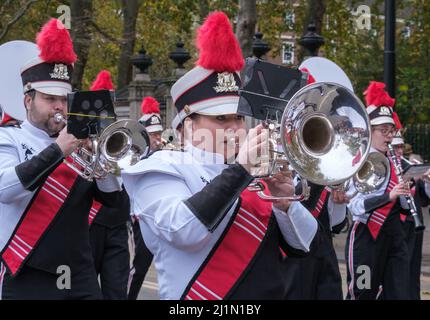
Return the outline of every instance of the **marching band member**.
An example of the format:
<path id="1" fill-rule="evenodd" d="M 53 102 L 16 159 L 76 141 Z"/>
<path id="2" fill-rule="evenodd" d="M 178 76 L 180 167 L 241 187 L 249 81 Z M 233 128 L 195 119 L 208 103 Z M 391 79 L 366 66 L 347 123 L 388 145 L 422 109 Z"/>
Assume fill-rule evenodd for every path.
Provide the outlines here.
<path id="1" fill-rule="evenodd" d="M 301 257 L 297 258 L 293 257 L 287 259 L 287 289 L 285 298 L 291 300 L 342 300 L 343 298 L 341 275 L 339 269 L 336 253 L 334 249 L 332 238 L 332 233 L 339 233 L 346 223 L 346 216 L 347 210 L 346 205 L 349 200 L 342 191 L 308 182 L 310 189 L 310 198 L 302 202 L 305 207 L 309 210 L 318 222 L 320 227 L 317 232 L 309 253 L 306 257 Z M 307 85 L 316 81 L 307 68 L 301 68 L 300 71 L 308 73 L 308 78 Z"/>
<path id="2" fill-rule="evenodd" d="M 310 196 L 308 200 L 302 202 L 304 206 L 308 209 L 317 220 L 320 226 L 318 230 L 308 255 L 297 258 L 294 257 L 287 259 L 287 290 L 286 299 L 303 300 L 343 300 L 342 281 L 337 258 L 332 239 L 332 233 L 338 233 L 345 226 L 347 209 L 346 206 L 349 200 L 344 191 L 337 190 L 308 182 L 310 189 Z"/>
<path id="3" fill-rule="evenodd" d="M 129 285 L 128 300 L 136 300 L 141 288 L 146 275 L 154 257 L 147 247 L 142 236 L 139 224 L 138 217 L 132 214 L 132 227 L 134 243 L 134 247 L 133 250 L 135 254 L 133 261 L 133 265 L 130 271 L 129 280 Z M 145 97 L 142 101 L 141 108 L 142 116 L 139 120 L 145 127 L 149 135 L 150 141 L 150 148 L 151 152 L 157 151 L 163 146 L 161 138 L 161 134 L 163 130 L 159 106 L 159 102 L 152 97 Z"/>
<path id="4" fill-rule="evenodd" d="M 127 194 L 124 189 L 122 192 L 122 203 L 116 208 L 112 208 L 104 206 L 98 209 L 97 213 L 93 210 L 90 214 L 90 240 L 96 272 L 100 279 L 100 283 L 103 299 L 108 300 L 127 300 L 127 291 L 129 264 L 130 257 L 128 245 L 128 235 L 127 222 L 129 219 L 130 206 Z M 115 91 L 110 74 L 108 70 L 102 70 L 92 84 L 90 89 L 91 91 L 104 90 Z"/>
<path id="5" fill-rule="evenodd" d="M 370 194 L 358 194 L 350 200 L 348 207 L 352 214 L 354 223 L 349 233 L 345 249 L 346 253 L 348 293 L 347 298 L 352 299 L 409 299 L 409 270 L 408 253 L 400 218 L 401 205 L 399 197 L 408 194 L 408 187 L 404 184 L 399 184 L 395 171 L 394 164 L 390 162 L 390 177 L 381 187 Z M 390 97 L 386 91 L 383 83 L 372 81 L 365 92 L 367 109 L 370 118 L 372 139 L 371 152 L 380 152 L 384 154 L 388 151 L 388 144 L 391 143 L 396 130 L 393 118 L 393 107 L 395 100 Z M 352 186 L 352 191 L 356 189 Z"/>
<path id="6" fill-rule="evenodd" d="M 145 97 L 142 101 L 141 107 L 142 115 L 138 122 L 144 125 L 149 135 L 151 144 L 149 150 L 154 151 L 161 149 L 163 145 L 162 142 L 161 136 L 163 129 L 160 112 L 159 103 L 157 100 L 152 97 Z"/>
<path id="7" fill-rule="evenodd" d="M 140 225 L 145 242 L 153 254 L 158 276 L 160 299 L 282 299 L 285 292 L 285 266 L 280 248 L 287 250 L 288 256 L 308 251 L 317 229 L 317 222 L 299 202 L 279 201 L 274 203 L 262 201 L 255 193 L 245 189 L 254 178 L 249 174 L 257 150 L 267 146 L 267 132 L 259 126 L 250 130 L 241 149 L 234 141 L 231 148 L 225 130 L 237 137 L 239 130 L 245 131 L 244 117 L 237 114 L 239 76 L 237 72 L 242 69 L 244 63 L 240 48 L 227 17 L 223 12 L 217 12 L 209 15 L 199 30 L 198 41 L 200 56 L 197 66 L 186 74 L 175 83 L 171 92 L 178 114 L 173 122 L 173 127 L 182 126 L 185 139 L 185 152 L 164 150 L 156 152 L 123 173 L 124 184 L 131 199 L 132 212 L 139 216 Z M 294 191 L 291 176 L 282 172 L 266 182 L 273 195 L 292 195 Z M 234 163 L 225 164 L 232 148 L 236 155 Z"/>
<path id="8" fill-rule="evenodd" d="M 410 280 L 410 298 L 414 300 L 420 300 L 421 298 L 420 282 L 423 239 L 423 232 L 416 232 L 413 218 L 408 214 L 407 210 L 402 210 L 401 219 L 402 220 L 405 233 L 409 256 Z M 416 205 L 417 213 L 421 221 L 423 221 L 423 217 L 422 208 L 428 206 L 430 203 L 429 195 L 426 194 L 425 189 L 425 182 L 421 178 L 416 181 L 412 180 L 411 190 Z M 407 168 L 411 163 L 403 156 L 404 140 L 401 132 L 402 126 L 400 122 L 396 120 L 396 133 L 391 144 L 401 164 L 403 170 Z"/>
<path id="9" fill-rule="evenodd" d="M 27 112 L 27 119 L 18 127 L 0 128 L 0 216 L 1 284 L 0 292 L 3 299 L 89 299 L 100 298 L 100 291 L 95 272 L 89 241 L 88 215 L 94 198 L 106 205 L 114 206 L 119 197 L 120 186 L 116 178 L 110 176 L 93 184 L 85 180 L 63 163 L 64 159 L 83 142 L 67 132 L 64 123 L 58 123 L 54 117 L 56 113 L 67 114 L 66 95 L 72 91 L 71 82 L 73 64 L 76 59 L 69 33 L 59 20 L 52 19 L 43 28 L 36 39 L 41 54 L 23 67 L 21 74 L 25 96 L 24 101 Z"/>

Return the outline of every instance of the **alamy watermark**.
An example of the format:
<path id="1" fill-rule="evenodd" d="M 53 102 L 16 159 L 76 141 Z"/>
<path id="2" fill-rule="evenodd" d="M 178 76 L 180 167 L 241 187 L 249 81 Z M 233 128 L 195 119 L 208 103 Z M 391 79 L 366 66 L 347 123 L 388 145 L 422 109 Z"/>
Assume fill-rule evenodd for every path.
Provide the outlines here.
<path id="1" fill-rule="evenodd" d="M 69 30 L 71 29 L 71 10 L 69 6 L 65 5 L 61 5 L 57 7 L 57 11 L 56 11 L 58 14 L 62 14 L 58 17 L 58 20 L 64 25 L 58 24 L 58 28 L 61 29 L 64 27 Z"/>
<path id="2" fill-rule="evenodd" d="M 61 290 L 70 290 L 71 288 L 71 270 L 69 266 L 65 265 L 60 265 L 59 267 L 58 265 L 56 272 L 59 276 L 56 283 L 58 289 Z"/>
<path id="3" fill-rule="evenodd" d="M 369 6 L 365 5 L 359 5 L 356 10 L 352 10 L 351 13 L 353 16 L 357 16 L 355 19 L 357 28 L 361 30 L 365 29 L 366 30 L 370 30 L 371 28 L 371 10 Z"/>
<path id="4" fill-rule="evenodd" d="M 358 265 L 356 272 L 360 276 L 357 276 L 356 285 L 359 290 L 362 290 L 367 289 L 367 290 L 371 289 L 371 270 L 369 266 L 367 265 L 360 265 L 359 267 Z"/>

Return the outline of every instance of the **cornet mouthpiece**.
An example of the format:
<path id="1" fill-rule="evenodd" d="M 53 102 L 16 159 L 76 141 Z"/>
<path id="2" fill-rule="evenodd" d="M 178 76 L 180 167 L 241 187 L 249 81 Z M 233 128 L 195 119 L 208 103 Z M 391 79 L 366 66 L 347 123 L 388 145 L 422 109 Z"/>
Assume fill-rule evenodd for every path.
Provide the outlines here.
<path id="1" fill-rule="evenodd" d="M 63 123 L 67 122 L 66 121 L 63 115 L 59 113 L 58 113 L 54 115 L 54 118 L 57 123 L 65 122 Z"/>

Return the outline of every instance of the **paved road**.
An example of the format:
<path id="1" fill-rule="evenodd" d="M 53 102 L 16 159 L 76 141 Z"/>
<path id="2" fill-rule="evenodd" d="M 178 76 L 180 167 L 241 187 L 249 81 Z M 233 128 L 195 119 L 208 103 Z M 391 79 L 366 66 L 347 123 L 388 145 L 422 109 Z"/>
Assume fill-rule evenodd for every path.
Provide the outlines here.
<path id="1" fill-rule="evenodd" d="M 156 273 L 154 266 L 151 266 L 147 277 L 143 285 L 138 298 L 140 300 L 159 300 L 158 290 L 158 286 L 157 282 Z M 421 278 L 421 296 L 423 300 L 430 300 L 430 276 L 429 276 L 423 274 Z M 339 263 L 342 278 L 345 285 L 343 286 L 344 292 L 344 297 L 346 294 L 346 266 L 343 262 Z"/>

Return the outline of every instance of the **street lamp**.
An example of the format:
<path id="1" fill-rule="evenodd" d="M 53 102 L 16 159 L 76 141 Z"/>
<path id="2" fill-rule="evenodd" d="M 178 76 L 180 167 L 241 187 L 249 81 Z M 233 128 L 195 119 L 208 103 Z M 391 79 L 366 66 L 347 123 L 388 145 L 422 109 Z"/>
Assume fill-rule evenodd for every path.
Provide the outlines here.
<path id="1" fill-rule="evenodd" d="M 267 42 L 263 40 L 262 41 L 263 35 L 264 34 L 260 32 L 256 32 L 252 46 L 252 51 L 255 57 L 257 57 L 259 59 L 267 53 L 271 49 Z"/>
<path id="2" fill-rule="evenodd" d="M 169 58 L 177 64 L 177 68 L 182 69 L 184 68 L 184 63 L 186 63 L 191 57 L 189 53 L 184 47 L 184 43 L 180 40 L 179 40 L 176 45 L 176 49 L 169 54 Z"/>
<path id="3" fill-rule="evenodd" d="M 134 66 L 138 68 L 138 70 L 142 73 L 148 73 L 148 68 L 153 64 L 153 60 L 150 56 L 146 54 L 146 51 L 143 45 L 139 51 L 139 53 L 131 58 L 131 61 Z"/>
<path id="4" fill-rule="evenodd" d="M 306 51 L 306 56 L 317 56 L 318 54 L 319 49 L 324 43 L 324 38 L 316 32 L 316 27 L 314 23 L 310 23 L 307 28 L 307 30 L 306 34 L 302 36 L 299 40 L 299 44 L 305 48 L 307 52 Z"/>

